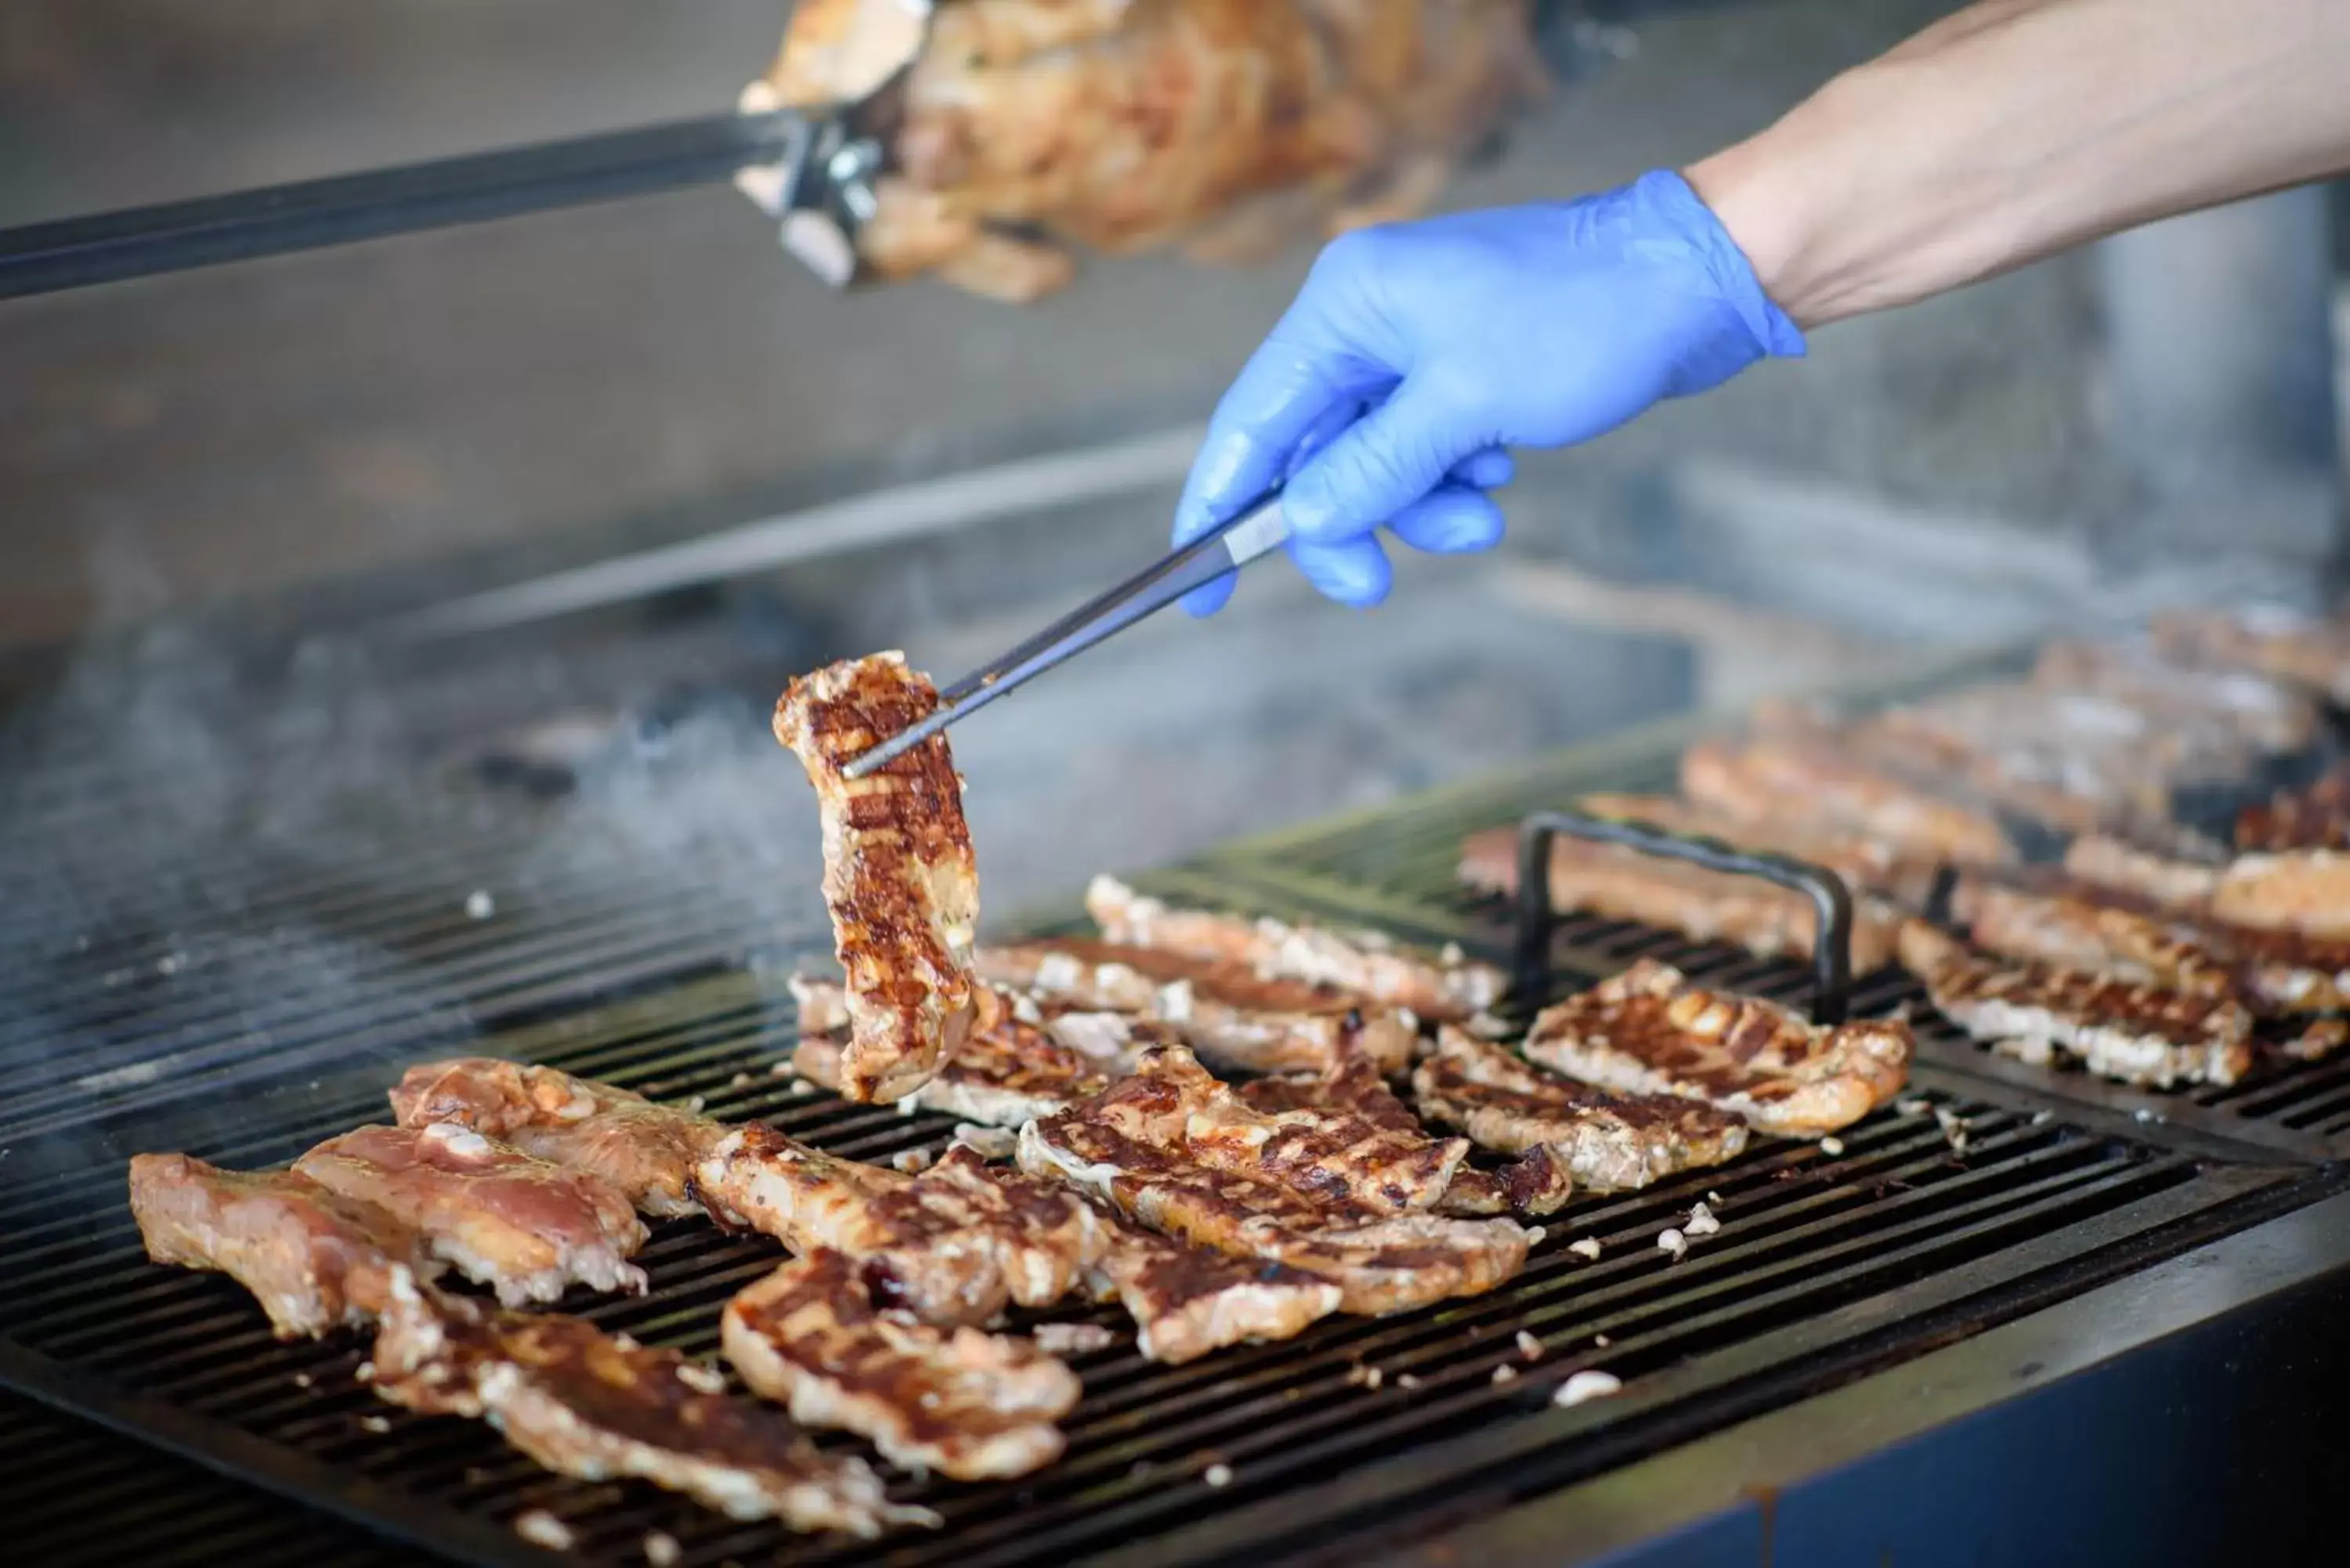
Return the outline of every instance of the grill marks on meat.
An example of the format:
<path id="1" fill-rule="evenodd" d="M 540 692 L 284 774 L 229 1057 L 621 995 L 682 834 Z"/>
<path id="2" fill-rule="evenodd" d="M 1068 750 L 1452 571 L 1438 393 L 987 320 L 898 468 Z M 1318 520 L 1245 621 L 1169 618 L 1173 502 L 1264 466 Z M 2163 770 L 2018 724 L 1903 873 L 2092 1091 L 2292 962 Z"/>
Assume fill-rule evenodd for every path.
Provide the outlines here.
<path id="1" fill-rule="evenodd" d="M 1528 1243 L 1527 1232 L 1507 1220 L 1458 1220 L 1420 1213 L 1381 1216 L 1353 1205 L 1315 1201 L 1271 1179 L 1211 1169 L 1185 1155 L 1151 1147 L 1087 1117 L 1083 1108 L 1029 1125 L 1021 1133 L 1020 1160 L 1024 1170 L 1055 1174 L 1103 1198 L 1126 1217 L 1155 1230 L 1241 1257 L 1280 1262 L 1327 1280 L 1340 1287 L 1340 1310 L 1367 1315 L 1394 1313 L 1493 1289 L 1521 1270 Z"/>
<path id="2" fill-rule="evenodd" d="M 699 1214 L 702 1208 L 691 1190 L 691 1172 L 725 1129 L 708 1118 L 653 1103 L 636 1094 L 554 1069 L 477 1056 L 422 1064 L 410 1069 L 390 1096 L 399 1126 L 414 1130 L 438 1123 L 456 1123 L 538 1158 L 607 1181 L 620 1189 L 639 1210 L 662 1219 Z"/>
<path id="3" fill-rule="evenodd" d="M 1559 836 L 1552 841 L 1549 885 L 1552 908 L 1561 913 L 1586 913 L 1677 931 L 1697 941 L 1728 941 L 1761 957 L 1803 957 L 1813 951 L 1818 919 L 1809 897 L 1753 878 L 1638 853 L 1627 847 Z M 1517 830 L 1505 827 L 1474 836 L 1464 844 L 1459 876 L 1466 885 L 1482 891 L 1513 897 L 1517 884 Z M 1864 894 L 1855 898 L 1850 955 L 1855 973 L 1868 973 L 1890 962 L 1901 915 L 1889 905 Z M 1737 838 L 1708 827 L 1710 836 Z"/>
<path id="4" fill-rule="evenodd" d="M 1268 981 L 1295 981 L 1335 989 L 1364 1000 L 1406 1010 L 1430 1022 L 1464 1022 L 1497 1004 L 1506 988 L 1507 977 L 1493 966 L 1451 955 L 1432 960 L 1403 950 L 1379 933 L 1334 931 L 1263 918 L 1253 921 L 1226 914 L 1171 908 L 1107 877 L 1097 877 L 1088 887 L 1085 907 L 1110 942 L 1173 952 L 1211 962 L 1235 964 Z"/>
<path id="5" fill-rule="evenodd" d="M 1021 1018 L 1021 1001 L 984 984 L 975 989 L 974 1024 L 969 1036 L 932 1079 L 899 1104 L 994 1126 L 1015 1127 L 1034 1117 L 1054 1114 L 1105 1088 L 1110 1078 L 1096 1059 L 1060 1042 L 1042 1022 Z M 793 1059 L 794 1070 L 802 1077 L 835 1092 L 840 1088 L 847 1046 L 837 1035 L 821 1031 L 845 1015 L 845 996 L 837 987 L 795 978 L 791 985 L 799 1004 L 803 1033 Z"/>
<path id="6" fill-rule="evenodd" d="M 817 794 L 823 826 L 824 890 L 847 980 L 850 1033 L 841 1068 L 841 1093 L 858 1102 L 895 1100 L 916 1092 L 955 1052 L 972 1023 L 969 963 L 977 919 L 977 880 L 958 778 L 944 736 L 935 736 L 863 780 L 847 780 L 839 770 L 868 750 L 929 715 L 940 701 L 934 686 L 893 651 L 832 666 L 793 681 L 775 708 L 774 732 L 801 760 Z"/>
<path id="7" fill-rule="evenodd" d="M 2211 998 L 2230 998 L 2238 990 L 2233 973 L 2209 948 L 2176 931 L 2165 919 L 2065 892 L 2041 890 L 1980 877 L 1966 877 L 1953 888 L 1952 915 L 1978 945 L 2003 956 L 2108 975 L 2114 979 Z"/>
<path id="8" fill-rule="evenodd" d="M 1686 1096 L 1742 1116 L 1756 1130 L 1793 1137 L 1815 1136 L 1846 1127 L 1893 1096 L 1905 1085 L 1914 1044 L 1907 1024 L 1896 1020 L 1860 1021 L 1827 1028 L 1811 1024 L 1775 1002 L 1698 988 L 1669 965 L 1644 959 L 1619 975 L 1543 1011 L 1529 1032 L 1524 1048 L 1527 1057 L 1585 1082 L 1627 1094 Z"/>
<path id="9" fill-rule="evenodd" d="M 506 1306 L 554 1301 L 574 1282 L 604 1291 L 643 1291 L 643 1272 L 628 1262 L 648 1236 L 623 1191 L 599 1178 L 562 1168 L 450 1122 L 414 1129 L 369 1127 L 328 1140 L 299 1157 L 294 1170 L 340 1197 L 376 1206 L 421 1234 L 425 1250 L 474 1282 L 492 1286 Z"/>
<path id="10" fill-rule="evenodd" d="M 1352 1114 L 1315 1110 L 1263 1113 L 1201 1067 L 1189 1050 L 1177 1046 L 1146 1051 L 1135 1074 L 1081 1107 L 1084 1117 L 1152 1147 L 1183 1154 L 1207 1168 L 1268 1179 L 1312 1199 L 1353 1204 L 1373 1214 L 1390 1215 L 1432 1210 L 1445 1193 L 1470 1147 L 1464 1139 L 1434 1140 L 1415 1126 L 1408 1131 Z"/>
<path id="11" fill-rule="evenodd" d="M 2251 1014 L 2231 999 L 2189 995 L 2143 983 L 2047 964 L 1985 960 L 1924 922 L 1913 922 L 1902 934 L 1902 962 L 1925 982 L 1936 1009 L 1976 1038 L 2027 1062 L 2045 1063 L 2059 1050 L 2098 1075 L 2132 1084 L 2167 1088 L 2181 1083 L 2233 1084 L 2252 1064 Z"/>
<path id="12" fill-rule="evenodd" d="M 1618 1095 L 1546 1074 L 1497 1045 L 1449 1027 L 1440 1033 L 1436 1050 L 1413 1074 L 1414 1102 L 1430 1120 L 1459 1127 L 1482 1147 L 1513 1155 L 1549 1154 L 1587 1189 L 1601 1191 L 1634 1190 L 1683 1171 L 1723 1164 L 1744 1150 L 1749 1131 L 1742 1118 L 1697 1100 L 1668 1095 Z"/>
<path id="13" fill-rule="evenodd" d="M 896 1463 L 962 1480 L 999 1479 L 1028 1474 L 1059 1457 L 1066 1441 L 1054 1423 L 1076 1404 L 1082 1387 L 1067 1366 L 1025 1341 L 988 1334 L 967 1325 L 942 1330 L 902 1311 L 877 1306 L 866 1288 L 870 1272 L 842 1253 L 818 1249 L 791 1262 L 733 1298 L 721 1317 L 723 1352 L 754 1390 L 786 1405 L 796 1420 L 858 1432 Z"/>
<path id="14" fill-rule="evenodd" d="M 1352 1058 L 1367 1058 L 1385 1073 L 1399 1072 L 1409 1060 L 1419 1024 L 1409 1012 L 1335 987 L 1288 978 L 1266 978 L 1240 963 L 1128 944 L 1065 940 L 1045 943 L 980 949 L 975 961 L 983 980 L 1036 1002 L 1056 1036 L 1104 1047 L 1134 1045 L 1132 1030 L 1110 1024 L 1106 1014 L 1170 1028 L 1197 1051 L 1222 1065 L 1257 1073 L 1330 1072 Z M 1059 1015 L 1076 1009 L 1078 1020 Z"/>
<path id="15" fill-rule="evenodd" d="M 856 1260 L 878 1304 L 903 1308 L 925 1322 L 951 1324 L 986 1321 L 1009 1303 L 1041 1306 L 1059 1298 L 1091 1259 L 1092 1240 L 1084 1206 L 1071 1194 L 987 1170 L 973 1152 L 958 1147 L 920 1176 L 910 1177 L 822 1153 L 763 1126 L 733 1128 L 697 1169 L 696 1186 L 715 1218 L 774 1235 L 796 1253 L 834 1250 Z"/>
<path id="16" fill-rule="evenodd" d="M 1097 1295 L 1115 1296 L 1136 1324 L 1138 1348 L 1145 1357 L 1166 1365 L 1180 1365 L 1235 1344 L 1284 1341 L 1339 1309 L 1343 1293 L 1336 1283 L 1276 1262 L 1232 1255 L 1135 1227 L 1105 1207 L 1099 1212 L 1105 1241 L 1101 1255 L 1087 1275 Z"/>
<path id="17" fill-rule="evenodd" d="M 896 1524 L 940 1522 L 930 1511 L 890 1505 L 877 1475 L 858 1457 L 822 1455 L 790 1424 L 771 1411 L 717 1391 L 679 1355 L 608 1334 L 579 1318 L 509 1313 L 426 1291 L 403 1274 L 393 1287 L 374 1350 L 374 1386 L 382 1398 L 421 1413 L 488 1419 L 516 1448 L 550 1470 L 584 1480 L 638 1479 L 684 1494 L 736 1520 L 776 1518 L 796 1531 L 837 1530 L 869 1538 Z"/>
<path id="18" fill-rule="evenodd" d="M 130 1163 L 130 1201 L 150 1258 L 157 1263 L 225 1273 L 257 1298 L 279 1339 L 320 1335 L 337 1327 L 363 1325 L 383 1310 L 395 1272 L 418 1259 L 416 1234 L 380 1209 L 337 1194 L 292 1171 L 244 1173 L 221 1169 L 185 1154 L 136 1155 Z"/>
<path id="19" fill-rule="evenodd" d="M 1345 1126 L 1344 1117 L 1401 1140 L 1430 1141 L 1421 1122 L 1369 1064 L 1357 1060 L 1326 1075 L 1263 1077 L 1242 1085 L 1234 1091 L 1244 1104 L 1260 1113 L 1300 1122 L 1320 1117 L 1326 1126 Z M 1573 1195 L 1574 1179 L 1566 1164 L 1545 1146 L 1511 1151 L 1524 1156 L 1500 1171 L 1479 1170 L 1464 1163 L 1457 1165 L 1436 1206 L 1440 1212 L 1465 1216 L 1511 1213 L 1532 1219 L 1557 1211 Z"/>

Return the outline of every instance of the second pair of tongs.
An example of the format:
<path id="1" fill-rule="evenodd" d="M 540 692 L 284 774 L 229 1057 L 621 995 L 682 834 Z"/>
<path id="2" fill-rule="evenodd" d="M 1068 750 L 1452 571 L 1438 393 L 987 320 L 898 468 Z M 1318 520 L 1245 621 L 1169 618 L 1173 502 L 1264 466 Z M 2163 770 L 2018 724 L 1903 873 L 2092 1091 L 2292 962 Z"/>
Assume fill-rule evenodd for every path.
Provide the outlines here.
<path id="1" fill-rule="evenodd" d="M 1090 601 L 941 692 L 941 704 L 925 719 L 860 754 L 841 770 L 847 778 L 861 778 L 971 713 L 1170 604 L 1271 552 L 1287 541 L 1289 532 L 1277 491 L 1269 493 L 1208 533 L 1176 550 L 1139 574 Z"/>

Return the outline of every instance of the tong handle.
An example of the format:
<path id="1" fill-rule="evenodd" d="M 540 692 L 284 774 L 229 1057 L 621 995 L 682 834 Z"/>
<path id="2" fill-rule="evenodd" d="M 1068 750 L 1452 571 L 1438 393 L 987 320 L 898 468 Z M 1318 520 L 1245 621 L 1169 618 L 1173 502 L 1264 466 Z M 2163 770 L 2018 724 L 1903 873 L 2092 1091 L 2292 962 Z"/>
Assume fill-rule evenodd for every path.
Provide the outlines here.
<path id="1" fill-rule="evenodd" d="M 1529 815 L 1521 825 L 1518 847 L 1513 983 L 1521 996 L 1535 1002 L 1547 992 L 1550 940 L 1556 918 L 1550 892 L 1552 847 L 1557 835 L 1620 846 L 1659 857 L 1681 860 L 1716 872 L 1753 877 L 1808 897 L 1815 911 L 1811 1016 L 1815 1024 L 1843 1023 L 1848 1012 L 1851 980 L 1852 899 L 1843 878 L 1825 867 L 1778 855 L 1745 851 L 1708 836 L 1677 835 L 1643 823 L 1599 817 L 1568 810 L 1544 810 Z"/>

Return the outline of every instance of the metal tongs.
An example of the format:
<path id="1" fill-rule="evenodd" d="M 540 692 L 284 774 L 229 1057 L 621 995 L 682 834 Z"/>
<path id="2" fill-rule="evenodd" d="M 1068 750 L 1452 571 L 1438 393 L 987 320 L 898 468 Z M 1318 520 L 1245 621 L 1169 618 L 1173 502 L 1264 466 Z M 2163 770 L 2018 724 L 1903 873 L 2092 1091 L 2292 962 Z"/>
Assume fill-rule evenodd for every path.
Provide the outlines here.
<path id="1" fill-rule="evenodd" d="M 860 754 L 841 770 L 848 779 L 866 776 L 962 718 L 1177 600 L 1281 546 L 1290 535 L 1277 490 L 1262 497 L 1202 536 L 1180 547 L 1140 573 L 1090 601 L 941 692 L 941 704 L 925 719 Z"/>

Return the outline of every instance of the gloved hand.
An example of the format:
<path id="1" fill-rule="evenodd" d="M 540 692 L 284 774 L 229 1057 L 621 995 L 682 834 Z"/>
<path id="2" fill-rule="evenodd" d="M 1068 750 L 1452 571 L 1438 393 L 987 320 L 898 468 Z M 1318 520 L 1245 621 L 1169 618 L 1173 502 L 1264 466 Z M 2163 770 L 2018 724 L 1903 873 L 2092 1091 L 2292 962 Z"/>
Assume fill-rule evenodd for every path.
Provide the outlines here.
<path id="1" fill-rule="evenodd" d="M 1513 476 L 1507 446 L 1555 447 L 1589 440 L 1664 400 L 1710 389 L 1765 355 L 1801 356 L 1805 345 L 1798 327 L 1769 300 L 1737 245 L 1679 174 L 1659 171 L 1615 191 L 1572 202 L 1482 211 L 1354 233 L 1327 245 L 1295 301 L 1221 401 L 1178 510 L 1174 541 L 1183 544 L 1284 478 L 1293 560 L 1325 596 L 1358 607 L 1379 603 L 1393 583 L 1376 530 L 1383 525 L 1409 546 L 1437 555 L 1482 551 L 1501 540 L 1503 519 L 1488 493 Z M 1230 576 L 1186 599 L 1193 614 L 1210 614 L 1231 597 Z"/>

